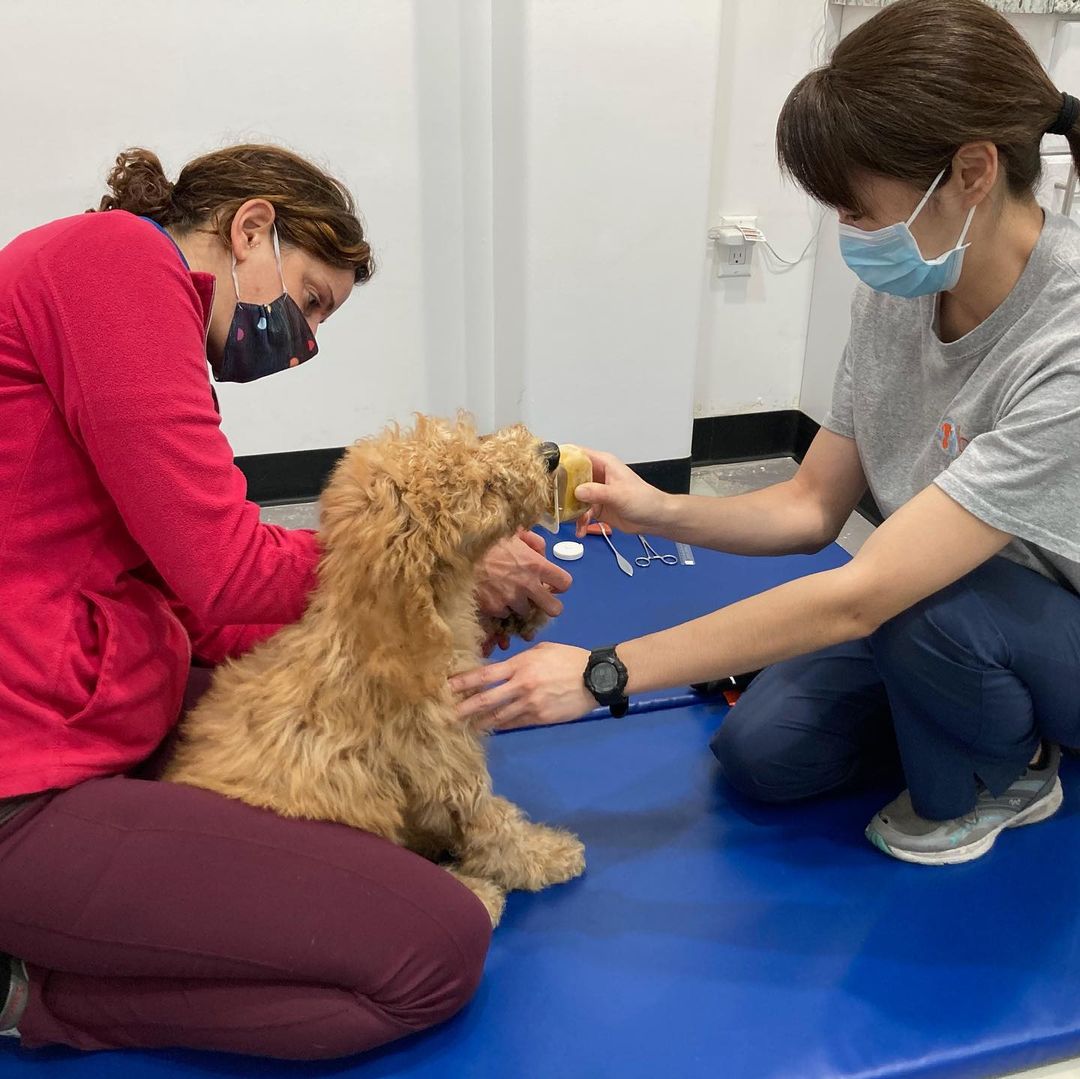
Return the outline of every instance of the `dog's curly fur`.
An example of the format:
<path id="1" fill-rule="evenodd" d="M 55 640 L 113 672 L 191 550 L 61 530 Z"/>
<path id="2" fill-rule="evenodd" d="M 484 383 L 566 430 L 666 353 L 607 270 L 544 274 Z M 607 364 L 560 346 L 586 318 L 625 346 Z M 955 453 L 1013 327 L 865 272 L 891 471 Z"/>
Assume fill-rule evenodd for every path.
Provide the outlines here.
<path id="1" fill-rule="evenodd" d="M 497 924 L 508 889 L 534 890 L 571 879 L 584 869 L 583 846 L 571 833 L 528 822 L 516 806 L 492 793 L 481 737 L 455 719 L 455 701 L 447 685 L 448 676 L 478 666 L 483 636 L 474 598 L 476 564 L 494 543 L 538 521 L 553 489 L 535 438 L 520 425 L 481 439 L 465 416 L 453 423 L 419 416 L 412 432 L 394 428 L 350 447 L 322 495 L 318 584 L 304 616 L 243 658 L 219 668 L 206 695 L 181 724 L 174 755 L 165 767 L 164 780 L 202 787 L 289 816 L 338 822 L 377 834 L 441 862 L 478 895 Z"/>

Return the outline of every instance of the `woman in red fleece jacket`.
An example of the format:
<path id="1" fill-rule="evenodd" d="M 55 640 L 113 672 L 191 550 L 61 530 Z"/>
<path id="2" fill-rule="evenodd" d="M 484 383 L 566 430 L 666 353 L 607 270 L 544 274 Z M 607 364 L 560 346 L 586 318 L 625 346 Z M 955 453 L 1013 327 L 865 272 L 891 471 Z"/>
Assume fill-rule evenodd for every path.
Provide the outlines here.
<path id="1" fill-rule="evenodd" d="M 359 1052 L 446 1019 L 470 997 L 480 976 L 491 929 L 481 904 L 446 872 L 384 841 L 337 825 L 289 820 L 201 791 L 132 777 L 180 716 L 192 658 L 207 665 L 240 653 L 301 613 L 315 578 L 315 535 L 261 524 L 221 428 L 206 361 L 218 380 L 247 381 L 301 364 L 316 353 L 316 329 L 372 272 L 371 252 L 344 186 L 296 155 L 268 146 L 235 146 L 192 161 L 172 185 L 154 155 L 137 149 L 120 155 L 99 212 L 59 220 L 19 236 L 0 252 L 0 967 L 0 1033 L 19 1033 L 25 1047 L 187 1046 L 303 1059 Z M 497 549 L 488 563 L 481 604 L 494 615 L 538 601 L 555 615 L 569 578 L 523 541 Z"/>

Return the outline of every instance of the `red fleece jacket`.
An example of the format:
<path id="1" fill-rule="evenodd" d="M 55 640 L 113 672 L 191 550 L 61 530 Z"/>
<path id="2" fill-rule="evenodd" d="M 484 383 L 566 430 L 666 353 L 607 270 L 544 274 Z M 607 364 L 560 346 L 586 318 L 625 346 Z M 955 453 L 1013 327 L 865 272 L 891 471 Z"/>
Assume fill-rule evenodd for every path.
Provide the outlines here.
<path id="1" fill-rule="evenodd" d="M 298 619 L 313 585 L 318 552 L 314 535 L 261 524 L 220 424 L 206 370 L 205 337 L 215 287 L 212 275 L 189 272 L 172 242 L 148 222 L 121 211 L 65 218 L 24 234 L 0 251 L 0 798 L 71 785 L 89 777 L 123 772 L 150 754 L 177 720 L 192 655 L 212 663 L 246 650 L 277 626 Z"/>

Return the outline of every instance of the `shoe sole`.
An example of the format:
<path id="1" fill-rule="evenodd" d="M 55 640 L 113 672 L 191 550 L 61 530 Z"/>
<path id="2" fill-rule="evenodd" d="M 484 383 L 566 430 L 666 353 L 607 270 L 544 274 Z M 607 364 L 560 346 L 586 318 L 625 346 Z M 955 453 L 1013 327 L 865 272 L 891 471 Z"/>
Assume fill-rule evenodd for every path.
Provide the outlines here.
<path id="1" fill-rule="evenodd" d="M 982 856 L 990 850 L 999 834 L 1006 829 L 1038 823 L 1052 817 L 1062 805 L 1063 793 L 1060 779 L 1056 777 L 1054 785 L 1049 793 L 972 843 L 941 852 L 913 852 L 890 847 L 880 835 L 874 831 L 872 823 L 868 825 L 865 833 L 866 837 L 875 847 L 894 858 L 915 864 L 932 865 L 949 865 L 966 863 Z"/>

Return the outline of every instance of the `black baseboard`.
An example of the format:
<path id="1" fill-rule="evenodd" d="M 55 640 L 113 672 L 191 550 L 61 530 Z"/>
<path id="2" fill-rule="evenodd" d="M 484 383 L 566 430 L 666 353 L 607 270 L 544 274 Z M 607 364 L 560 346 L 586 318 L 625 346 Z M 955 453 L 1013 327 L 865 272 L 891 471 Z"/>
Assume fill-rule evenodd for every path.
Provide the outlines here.
<path id="1" fill-rule="evenodd" d="M 641 463 L 630 466 L 648 482 L 670 493 L 686 493 L 690 489 L 691 467 L 789 455 L 801 462 L 819 428 L 817 423 L 798 410 L 784 410 L 732 416 L 700 418 L 694 421 L 691 457 Z M 237 457 L 236 463 L 248 480 L 248 498 L 264 505 L 306 502 L 317 498 L 335 465 L 345 450 L 339 447 Z M 859 512 L 874 524 L 881 524 L 882 516 L 869 494 L 860 503 Z"/>
<path id="2" fill-rule="evenodd" d="M 262 505 L 286 504 L 313 501 L 318 497 L 334 467 L 344 452 L 344 448 L 327 448 L 243 456 L 236 458 L 236 463 L 247 479 L 249 499 Z"/>
<path id="3" fill-rule="evenodd" d="M 691 453 L 693 466 L 728 463 L 772 457 L 793 455 L 797 442 L 801 413 L 795 410 L 785 410 L 729 416 L 700 418 L 694 421 Z"/>
<path id="4" fill-rule="evenodd" d="M 800 411 L 797 416 L 793 456 L 801 462 L 820 427 L 818 423 Z"/>
<path id="5" fill-rule="evenodd" d="M 684 494 L 689 492 L 692 466 L 692 457 L 640 463 L 629 466 L 635 472 L 653 486 L 671 494 Z"/>
<path id="6" fill-rule="evenodd" d="M 276 505 L 307 502 L 317 499 L 334 467 L 344 452 L 344 448 L 319 449 L 243 456 L 236 458 L 236 463 L 247 479 L 249 499 L 262 505 Z M 670 493 L 687 493 L 690 487 L 691 458 L 647 462 L 630 466 L 650 484 Z"/>
<path id="7" fill-rule="evenodd" d="M 797 409 L 695 419 L 693 427 L 692 454 L 693 466 L 720 464 L 790 455 L 801 462 L 819 428 L 817 423 Z"/>

